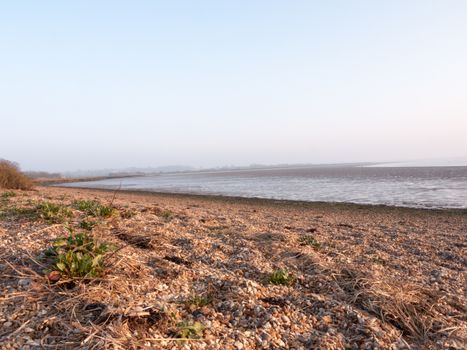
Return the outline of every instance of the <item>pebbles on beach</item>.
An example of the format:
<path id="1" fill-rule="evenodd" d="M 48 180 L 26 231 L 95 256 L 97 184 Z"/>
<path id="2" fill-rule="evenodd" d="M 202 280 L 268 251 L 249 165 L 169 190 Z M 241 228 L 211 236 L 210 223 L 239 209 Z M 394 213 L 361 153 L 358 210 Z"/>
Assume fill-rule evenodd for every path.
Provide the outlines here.
<path id="1" fill-rule="evenodd" d="M 39 220 L 0 215 L 0 344 L 2 349 L 38 349 L 42 347 L 86 348 L 223 349 L 394 349 L 439 348 L 463 349 L 466 344 L 465 299 L 465 237 L 467 222 L 466 213 L 339 205 L 278 203 L 258 200 L 230 200 L 205 197 L 131 194 L 118 192 L 113 204 L 121 214 L 101 221 L 92 231 L 95 236 L 123 248 L 113 256 L 106 276 L 87 283 L 79 282 L 61 287 L 48 281 L 39 256 L 54 238 L 68 234 L 64 224 L 51 225 Z M 110 203 L 114 194 L 109 192 L 74 189 L 40 188 L 38 192 L 21 192 L 0 210 L 5 211 L 45 199 L 69 204 L 76 198 L 93 198 Z M 287 271 L 293 278 L 277 284 L 271 283 L 271 274 L 278 271 Z M 77 226 L 84 214 L 75 209 L 71 225 Z M 182 329 L 194 337 L 187 340 L 177 339 Z"/>

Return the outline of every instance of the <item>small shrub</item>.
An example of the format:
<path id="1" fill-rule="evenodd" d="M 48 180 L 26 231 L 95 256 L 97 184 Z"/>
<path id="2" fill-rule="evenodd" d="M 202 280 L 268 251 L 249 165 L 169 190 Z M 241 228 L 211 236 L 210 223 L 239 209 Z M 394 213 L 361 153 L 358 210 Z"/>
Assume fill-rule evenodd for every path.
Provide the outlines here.
<path id="1" fill-rule="evenodd" d="M 24 207 L 19 207 L 13 206 L 0 211 L 0 219 L 10 219 L 14 220 L 25 219 L 35 220 L 39 217 L 38 212 L 36 208 Z"/>
<path id="2" fill-rule="evenodd" d="M 302 235 L 299 239 L 300 245 L 305 246 L 311 246 L 316 249 L 318 249 L 322 246 L 321 245 L 313 236 L 309 235 Z"/>
<path id="3" fill-rule="evenodd" d="M 176 335 L 177 338 L 188 339 L 197 339 L 202 338 L 203 334 L 205 328 L 204 325 L 199 322 L 193 322 L 195 323 L 187 322 L 182 322 L 180 323 L 179 323 L 177 328 Z"/>
<path id="4" fill-rule="evenodd" d="M 114 213 L 114 209 L 110 206 L 106 206 L 101 204 L 97 201 L 93 200 L 80 200 L 74 202 L 74 206 L 79 210 L 85 213 L 90 216 L 99 217 L 110 217 Z"/>
<path id="5" fill-rule="evenodd" d="M 212 300 L 208 297 L 196 294 L 193 294 L 185 303 L 186 307 L 191 310 L 194 310 L 210 304 Z"/>
<path id="6" fill-rule="evenodd" d="M 292 285 L 295 280 L 294 276 L 293 275 L 289 273 L 287 269 L 279 269 L 272 273 L 269 277 L 269 283 L 276 285 Z"/>
<path id="7" fill-rule="evenodd" d="M 6 199 L 13 197 L 17 196 L 16 195 L 16 193 L 12 191 L 6 191 L 1 194 L 1 198 Z"/>
<path id="8" fill-rule="evenodd" d="M 4 160 L 0 160 L 0 188 L 30 190 L 33 186 L 32 181 L 25 175 L 19 169 L 18 165 L 10 161 Z"/>
<path id="9" fill-rule="evenodd" d="M 161 217 L 168 220 L 173 219 L 171 218 L 175 217 L 175 213 L 169 210 L 162 210 L 159 215 Z"/>
<path id="10" fill-rule="evenodd" d="M 96 221 L 88 220 L 82 220 L 79 225 L 80 228 L 90 231 L 97 225 L 97 223 Z"/>
<path id="11" fill-rule="evenodd" d="M 70 208 L 62 205 L 49 202 L 42 202 L 37 206 L 37 210 L 41 218 L 48 222 L 53 223 L 60 223 L 64 222 L 68 218 L 72 216 L 72 212 Z"/>
<path id="12" fill-rule="evenodd" d="M 69 277 L 76 277 L 87 278 L 99 276 L 103 273 L 105 265 L 104 260 L 105 254 L 112 249 L 107 243 L 99 243 L 91 236 L 85 233 L 73 234 L 71 231 L 69 237 L 58 238 L 54 241 L 52 246 L 44 252 L 45 256 L 54 257 L 53 265 L 56 270 Z"/>

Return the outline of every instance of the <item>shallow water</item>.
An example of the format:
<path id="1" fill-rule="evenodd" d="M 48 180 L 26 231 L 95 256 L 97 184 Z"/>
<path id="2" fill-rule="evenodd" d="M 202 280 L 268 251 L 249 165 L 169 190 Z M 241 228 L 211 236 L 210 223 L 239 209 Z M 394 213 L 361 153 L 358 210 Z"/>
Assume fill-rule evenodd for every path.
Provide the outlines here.
<path id="1" fill-rule="evenodd" d="M 110 179 L 88 182 L 71 183 L 64 185 L 69 187 L 118 188 L 125 190 L 142 190 L 158 192 L 203 194 L 311 201 L 363 203 L 361 204 L 383 204 L 397 206 L 436 208 L 467 208 L 467 166 L 449 167 L 398 167 L 316 166 L 304 168 L 285 168 L 205 172 L 178 173 L 116 179 Z"/>

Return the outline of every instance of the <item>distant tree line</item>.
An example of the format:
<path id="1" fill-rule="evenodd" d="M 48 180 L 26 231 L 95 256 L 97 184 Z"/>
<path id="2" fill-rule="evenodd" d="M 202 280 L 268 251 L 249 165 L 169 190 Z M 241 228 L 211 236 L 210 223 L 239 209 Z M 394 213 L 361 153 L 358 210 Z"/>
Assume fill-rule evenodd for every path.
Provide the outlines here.
<path id="1" fill-rule="evenodd" d="M 60 173 L 53 173 L 42 171 L 26 171 L 28 172 L 24 172 L 24 174 L 31 178 L 35 179 L 42 178 L 60 178 L 62 177 Z"/>

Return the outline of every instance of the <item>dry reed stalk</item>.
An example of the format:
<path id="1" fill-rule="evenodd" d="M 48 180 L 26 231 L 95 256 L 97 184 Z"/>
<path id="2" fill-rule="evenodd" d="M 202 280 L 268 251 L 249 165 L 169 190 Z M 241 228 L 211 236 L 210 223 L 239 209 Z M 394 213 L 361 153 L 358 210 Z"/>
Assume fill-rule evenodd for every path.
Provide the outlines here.
<path id="1" fill-rule="evenodd" d="M 421 286 L 405 282 L 393 281 L 364 277 L 363 273 L 353 270 L 343 269 L 340 278 L 339 283 L 349 295 L 352 303 L 358 305 L 378 317 L 381 321 L 390 323 L 398 328 L 407 336 L 414 339 L 423 344 L 429 340 L 436 338 L 436 334 L 441 331 L 433 328 L 435 323 L 442 324 L 448 329 L 452 328 L 457 330 L 457 327 L 452 325 L 452 321 L 444 315 L 442 308 L 442 295 Z"/>

